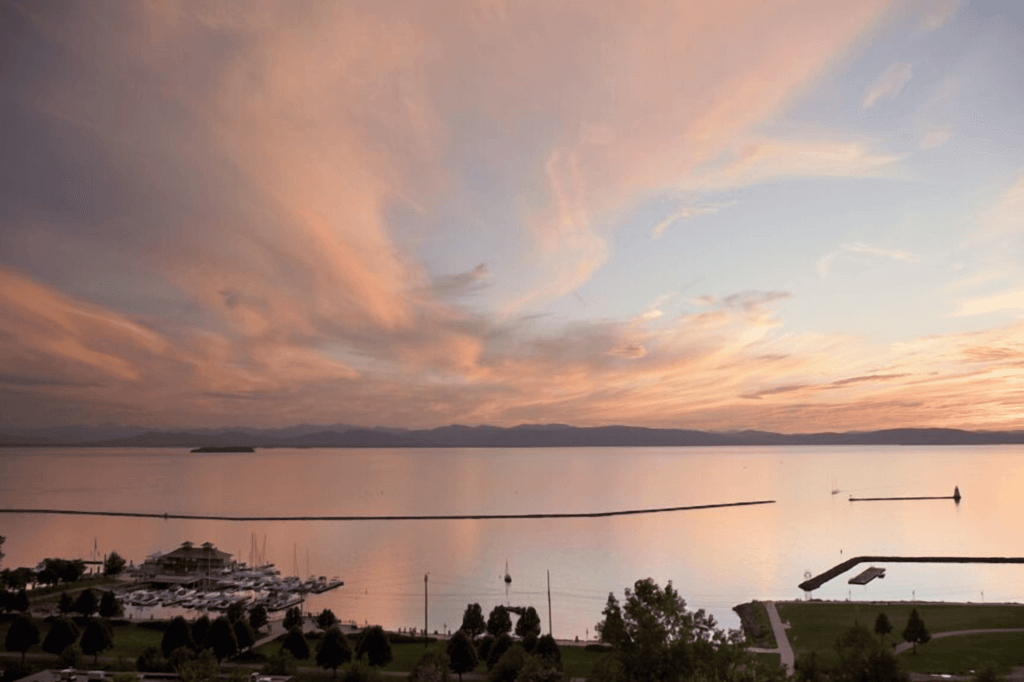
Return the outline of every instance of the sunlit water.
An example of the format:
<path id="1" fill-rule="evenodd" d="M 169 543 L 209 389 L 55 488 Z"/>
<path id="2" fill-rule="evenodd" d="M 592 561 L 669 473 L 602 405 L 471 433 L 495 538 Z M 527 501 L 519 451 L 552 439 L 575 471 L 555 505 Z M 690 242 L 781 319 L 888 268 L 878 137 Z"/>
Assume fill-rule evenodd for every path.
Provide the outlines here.
<path id="1" fill-rule="evenodd" d="M 725 626 L 739 625 L 731 606 L 752 599 L 798 599 L 805 570 L 816 574 L 849 557 L 863 554 L 1024 556 L 1024 447 L 858 447 L 347 450 L 343 449 L 259 450 L 254 454 L 193 454 L 177 449 L 0 449 L 0 506 L 226 515 L 349 515 L 583 512 L 776 499 L 773 505 L 594 519 L 325 522 L 224 522 L 0 514 L 0 535 L 6 535 L 4 567 L 33 566 L 44 557 L 91 558 L 95 542 L 101 554 L 114 550 L 137 563 L 155 550 L 170 551 L 185 541 L 207 542 L 247 561 L 253 533 L 282 574 L 339 576 L 346 586 L 308 599 L 304 610 L 332 609 L 340 618 L 397 628 L 424 625 L 424 574 L 428 574 L 429 629 L 456 628 L 467 603 L 479 601 L 485 612 L 507 599 L 503 579 L 506 560 L 512 577 L 507 603 L 536 606 L 548 631 L 547 575 L 550 570 L 552 624 L 557 638 L 592 637 L 608 594 L 645 577 L 672 582 L 692 608 L 708 608 Z M 885 578 L 864 586 L 848 586 L 846 574 L 815 592 L 822 599 L 875 600 L 1024 601 L 1024 566 L 946 566 L 891 564 Z M 849 502 L 847 496 L 951 495 L 958 484 L 963 501 Z"/>

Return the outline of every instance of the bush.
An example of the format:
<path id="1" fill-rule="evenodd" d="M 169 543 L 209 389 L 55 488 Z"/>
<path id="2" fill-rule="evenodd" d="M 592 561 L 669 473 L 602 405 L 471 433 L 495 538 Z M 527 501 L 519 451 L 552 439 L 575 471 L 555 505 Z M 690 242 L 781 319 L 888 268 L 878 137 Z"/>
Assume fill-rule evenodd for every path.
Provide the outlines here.
<path id="1" fill-rule="evenodd" d="M 170 663 L 162 654 L 161 650 L 157 647 L 146 647 L 137 659 L 136 664 L 137 670 L 141 672 L 171 672 L 172 670 Z M 68 666 L 71 667 L 80 667 L 78 666 Z"/>
<path id="2" fill-rule="evenodd" d="M 514 682 L 563 682 L 565 678 L 562 672 L 558 669 L 549 661 L 531 655 L 519 672 Z"/>
<path id="3" fill-rule="evenodd" d="M 62 668 L 71 668 L 78 669 L 83 667 L 84 654 L 81 648 L 78 644 L 71 644 L 62 651 L 59 656 L 59 661 Z"/>
<path id="4" fill-rule="evenodd" d="M 600 653 L 605 653 L 613 651 L 613 647 L 608 645 L 600 644 L 587 644 L 584 648 L 586 651 Z"/>
<path id="5" fill-rule="evenodd" d="M 449 658 L 443 647 L 435 645 L 427 649 L 413 668 L 408 678 L 409 682 L 446 682 L 450 681 L 449 670 Z"/>
<path id="6" fill-rule="evenodd" d="M 506 633 L 497 638 L 491 647 L 486 660 L 488 670 L 493 669 L 497 663 L 506 652 L 513 647 L 515 643 L 511 636 Z"/>
<path id="7" fill-rule="evenodd" d="M 342 682 L 381 682 L 383 678 L 379 671 L 372 667 L 359 662 L 354 662 L 342 678 Z"/>
<path id="8" fill-rule="evenodd" d="M 486 635 L 477 641 L 477 653 L 480 661 L 487 661 L 490 651 L 493 646 L 495 639 L 491 635 Z"/>
<path id="9" fill-rule="evenodd" d="M 516 678 L 527 662 L 529 656 L 521 646 L 517 644 L 512 646 L 506 651 L 501 656 L 495 663 L 488 674 L 487 678 L 488 682 L 515 682 Z M 492 650 L 491 655 L 499 647 L 496 645 Z M 501 638 L 498 641 L 500 644 Z"/>
<path id="10" fill-rule="evenodd" d="M 627 678 L 625 668 L 621 661 L 615 654 L 611 655 L 602 656 L 594 665 L 588 680 L 590 682 L 626 682 Z"/>
<path id="11" fill-rule="evenodd" d="M 282 649 L 268 658 L 262 670 L 265 675 L 294 675 L 297 667 L 297 663 L 295 658 L 290 652 Z"/>

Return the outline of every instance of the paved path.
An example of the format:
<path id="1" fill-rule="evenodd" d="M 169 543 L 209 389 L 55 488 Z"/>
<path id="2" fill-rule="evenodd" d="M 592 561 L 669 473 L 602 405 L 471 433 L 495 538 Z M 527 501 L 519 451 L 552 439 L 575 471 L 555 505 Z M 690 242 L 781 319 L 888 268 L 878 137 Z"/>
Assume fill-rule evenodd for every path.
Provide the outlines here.
<path id="1" fill-rule="evenodd" d="M 794 671 L 794 653 L 788 639 L 786 632 L 787 625 L 783 624 L 773 601 L 764 602 L 777 644 L 777 649 L 767 651 L 780 654 L 782 664 L 786 667 L 787 675 L 792 675 Z"/>
<path id="2" fill-rule="evenodd" d="M 992 629 L 979 629 L 969 630 L 949 631 L 931 634 L 931 638 L 936 639 L 948 637 L 978 634 L 995 633 L 1003 633 L 1024 632 L 1024 628 L 994 628 Z M 894 651 L 897 654 L 904 652 L 911 649 L 913 645 L 907 642 L 904 642 L 897 645 Z"/>

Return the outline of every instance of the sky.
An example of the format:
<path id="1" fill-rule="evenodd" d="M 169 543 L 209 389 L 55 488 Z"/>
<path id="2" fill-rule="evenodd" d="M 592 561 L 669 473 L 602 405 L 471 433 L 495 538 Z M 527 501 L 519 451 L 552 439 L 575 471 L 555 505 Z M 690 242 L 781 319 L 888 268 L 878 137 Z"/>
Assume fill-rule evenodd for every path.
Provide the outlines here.
<path id="1" fill-rule="evenodd" d="M 8 2 L 0 7 L 0 428 L 82 424 L 126 424 L 165 428 L 334 424 L 401 426 L 550 423 L 797 432 L 905 427 L 1024 428 L 1024 3 L 923 0 L 508 1 L 186 2 Z"/>

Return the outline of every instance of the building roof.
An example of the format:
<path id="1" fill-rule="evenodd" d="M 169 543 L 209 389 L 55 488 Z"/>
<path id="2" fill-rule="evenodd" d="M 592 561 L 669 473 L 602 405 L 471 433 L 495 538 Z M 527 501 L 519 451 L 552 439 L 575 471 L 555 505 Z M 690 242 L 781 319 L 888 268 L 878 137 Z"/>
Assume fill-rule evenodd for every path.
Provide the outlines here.
<path id="1" fill-rule="evenodd" d="M 188 560 L 199 560 L 201 561 L 212 560 L 228 561 L 232 555 L 218 550 L 210 543 L 205 543 L 200 547 L 195 547 L 190 543 L 186 542 L 180 547 L 160 557 L 160 561 L 165 561 L 169 559 Z"/>

